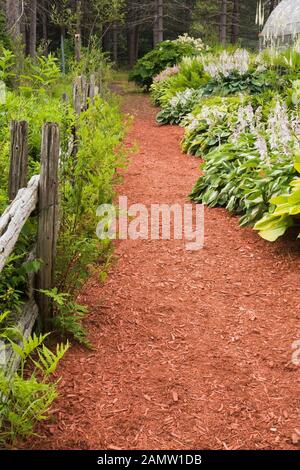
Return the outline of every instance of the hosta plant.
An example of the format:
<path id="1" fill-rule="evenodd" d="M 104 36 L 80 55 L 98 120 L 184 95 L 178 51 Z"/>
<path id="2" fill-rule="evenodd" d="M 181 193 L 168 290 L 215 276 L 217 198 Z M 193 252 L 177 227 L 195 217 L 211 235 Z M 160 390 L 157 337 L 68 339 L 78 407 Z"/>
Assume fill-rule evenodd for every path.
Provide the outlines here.
<path id="1" fill-rule="evenodd" d="M 193 201 L 211 206 L 221 206 L 232 212 L 241 216 L 240 225 L 247 225 L 255 223 L 269 209 L 271 197 L 280 194 L 282 188 L 287 188 L 295 173 L 294 169 L 289 156 L 274 156 L 268 161 L 263 161 L 257 148 L 254 136 L 249 133 L 240 136 L 237 142 L 228 142 L 208 154 L 202 167 L 203 173 L 196 184 L 190 197 Z"/>
<path id="2" fill-rule="evenodd" d="M 199 90 L 188 89 L 183 92 L 178 92 L 169 102 L 167 106 L 158 113 L 156 120 L 158 124 L 178 124 L 182 121 L 183 117 L 190 113 L 197 102 L 197 101 L 201 99 L 203 93 L 201 89 Z"/>
<path id="3" fill-rule="evenodd" d="M 270 203 L 274 205 L 275 209 L 271 213 L 265 214 L 263 218 L 255 224 L 254 229 L 258 231 L 261 237 L 269 241 L 274 242 L 285 233 L 287 229 L 296 223 L 299 223 L 300 217 L 300 178 L 295 178 L 290 184 L 289 191 L 286 191 L 286 193 L 271 199 Z M 298 156 L 297 161 L 295 164 L 295 169 L 300 173 L 300 159 Z M 300 238 L 300 233 L 297 237 Z"/>
<path id="4" fill-rule="evenodd" d="M 222 97 L 203 98 L 195 107 L 192 113 L 188 115 L 182 123 L 185 128 L 185 134 L 182 143 L 182 148 L 185 153 L 197 156 L 202 156 L 214 148 L 226 142 L 232 134 L 229 124 L 230 117 L 234 114 L 242 102 L 240 97 L 220 98 Z"/>

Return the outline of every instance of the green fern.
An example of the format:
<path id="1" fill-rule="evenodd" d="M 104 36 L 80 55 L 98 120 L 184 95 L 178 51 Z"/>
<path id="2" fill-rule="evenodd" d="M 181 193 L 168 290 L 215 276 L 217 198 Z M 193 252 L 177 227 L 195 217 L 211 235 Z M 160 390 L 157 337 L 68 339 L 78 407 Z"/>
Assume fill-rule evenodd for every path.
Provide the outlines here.
<path id="1" fill-rule="evenodd" d="M 49 377 L 55 372 L 59 362 L 63 357 L 69 347 L 69 343 L 65 344 L 58 344 L 54 353 L 43 343 L 49 334 L 40 335 L 34 334 L 27 339 L 24 339 L 18 343 L 8 340 L 15 353 L 21 358 L 21 367 L 12 378 L 7 377 L 2 369 L 0 369 L 0 397 L 2 397 L 0 404 L 0 441 L 5 442 L 9 441 L 13 442 L 17 436 L 27 436 L 32 435 L 36 422 L 46 419 L 48 410 L 57 395 L 56 386 L 58 384 L 49 381 Z M 25 363 L 29 358 L 36 368 L 29 377 L 25 376 L 24 371 Z"/>
<path id="2" fill-rule="evenodd" d="M 38 369 L 42 370 L 45 375 L 48 376 L 54 373 L 57 368 L 59 362 L 70 347 L 69 342 L 68 341 L 66 345 L 62 344 L 57 344 L 56 350 L 55 354 L 44 345 L 43 345 L 41 350 L 38 351 L 39 361 L 33 361 L 35 365 Z"/>

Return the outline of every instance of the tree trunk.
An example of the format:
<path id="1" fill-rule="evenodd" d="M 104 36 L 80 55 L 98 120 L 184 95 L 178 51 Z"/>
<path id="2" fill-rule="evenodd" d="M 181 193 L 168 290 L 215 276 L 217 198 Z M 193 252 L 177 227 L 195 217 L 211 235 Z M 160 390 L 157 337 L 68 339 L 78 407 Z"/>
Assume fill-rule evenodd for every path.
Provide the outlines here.
<path id="1" fill-rule="evenodd" d="M 220 25 L 220 42 L 225 45 L 227 40 L 227 0 L 221 0 L 221 6 Z"/>
<path id="2" fill-rule="evenodd" d="M 6 0 L 6 10 L 7 26 L 7 30 L 8 34 L 14 41 L 18 40 L 21 34 L 21 5 L 19 0 Z"/>
<path id="3" fill-rule="evenodd" d="M 233 6 L 232 21 L 231 40 L 232 44 L 236 44 L 237 43 L 239 38 L 240 24 L 240 1 L 238 0 L 233 0 Z"/>
<path id="4" fill-rule="evenodd" d="M 81 0 L 76 0 L 76 34 L 79 34 L 81 37 L 81 19 L 82 15 Z"/>
<path id="5" fill-rule="evenodd" d="M 154 13 L 153 30 L 153 46 L 155 47 L 158 42 L 158 0 L 154 0 Z"/>
<path id="6" fill-rule="evenodd" d="M 138 51 L 137 47 L 139 34 L 138 28 L 139 27 L 135 26 L 129 30 L 128 35 L 128 50 L 129 64 L 131 68 L 135 63 L 137 59 L 138 55 Z"/>
<path id="7" fill-rule="evenodd" d="M 42 0 L 41 9 L 42 26 L 42 30 L 44 45 L 44 54 L 47 55 L 48 53 L 48 27 L 47 8 L 47 0 Z"/>
<path id="8" fill-rule="evenodd" d="M 65 56 L 65 27 L 63 24 L 61 27 L 61 63 L 62 73 L 64 74 L 66 73 Z"/>
<path id="9" fill-rule="evenodd" d="M 154 7 L 154 16 L 153 37 L 153 43 L 155 47 L 160 41 L 161 43 L 164 39 L 164 7 L 163 0 L 155 0 Z"/>
<path id="10" fill-rule="evenodd" d="M 163 0 L 158 0 L 158 42 L 163 42 L 164 38 L 164 25 L 163 6 Z"/>
<path id="11" fill-rule="evenodd" d="M 118 27 L 117 22 L 114 22 L 113 29 L 113 60 L 115 63 L 116 65 L 118 62 Z"/>
<path id="12" fill-rule="evenodd" d="M 36 55 L 37 39 L 37 0 L 31 0 L 30 5 L 30 32 L 29 49 L 30 55 L 33 59 Z"/>

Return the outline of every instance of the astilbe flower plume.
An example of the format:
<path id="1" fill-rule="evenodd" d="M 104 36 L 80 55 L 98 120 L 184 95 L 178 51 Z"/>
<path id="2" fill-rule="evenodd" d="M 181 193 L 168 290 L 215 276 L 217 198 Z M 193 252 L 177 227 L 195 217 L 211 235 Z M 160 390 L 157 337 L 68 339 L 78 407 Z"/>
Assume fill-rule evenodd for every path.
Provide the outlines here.
<path id="1" fill-rule="evenodd" d="M 153 81 L 156 83 L 161 82 L 172 76 L 173 76 L 179 73 L 179 67 L 176 65 L 172 67 L 168 67 L 155 77 L 154 77 Z"/>

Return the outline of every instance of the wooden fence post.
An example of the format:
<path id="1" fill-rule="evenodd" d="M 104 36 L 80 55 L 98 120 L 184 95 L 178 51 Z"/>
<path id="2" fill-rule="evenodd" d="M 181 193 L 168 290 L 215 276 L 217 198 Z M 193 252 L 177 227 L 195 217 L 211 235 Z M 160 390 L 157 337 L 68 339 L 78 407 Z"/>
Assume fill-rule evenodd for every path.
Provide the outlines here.
<path id="1" fill-rule="evenodd" d="M 11 121 L 10 130 L 11 141 L 10 150 L 10 159 L 9 182 L 8 192 L 10 201 L 14 200 L 19 190 L 20 189 L 27 186 L 28 174 L 28 123 L 25 121 Z"/>
<path id="2" fill-rule="evenodd" d="M 58 204 L 58 172 L 60 141 L 59 136 L 59 129 L 57 124 L 48 123 L 43 126 L 41 156 L 41 168 L 39 192 L 39 220 L 37 250 L 37 257 L 43 263 L 37 275 L 37 302 L 42 321 L 43 327 L 46 328 L 49 324 L 52 314 L 52 304 L 49 298 L 45 295 L 39 292 L 39 289 L 48 290 L 53 288 L 53 283 L 56 249 L 57 237 L 58 215 L 59 211 Z"/>
<path id="3" fill-rule="evenodd" d="M 89 93 L 88 92 L 88 84 L 86 78 L 87 77 L 81 76 L 75 78 L 73 85 L 73 106 L 75 111 L 78 116 L 81 112 L 86 110 L 87 108 L 87 101 Z"/>

